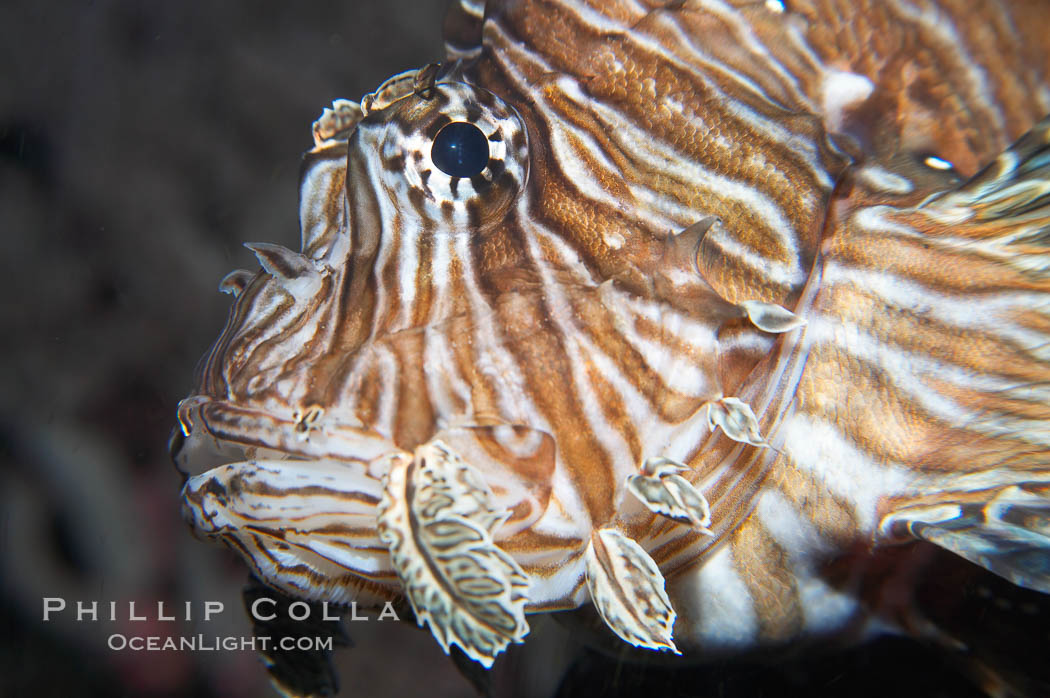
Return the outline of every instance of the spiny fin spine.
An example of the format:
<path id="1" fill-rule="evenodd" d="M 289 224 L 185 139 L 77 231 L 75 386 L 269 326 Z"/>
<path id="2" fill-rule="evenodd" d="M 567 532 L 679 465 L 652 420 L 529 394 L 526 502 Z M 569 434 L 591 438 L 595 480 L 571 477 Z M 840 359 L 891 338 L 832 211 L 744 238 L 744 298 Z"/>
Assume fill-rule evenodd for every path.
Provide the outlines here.
<path id="1" fill-rule="evenodd" d="M 758 301 L 744 301 L 739 304 L 741 308 L 747 315 L 752 324 L 763 331 L 771 333 L 784 333 L 805 325 L 805 320 L 789 310 L 777 304 Z"/>

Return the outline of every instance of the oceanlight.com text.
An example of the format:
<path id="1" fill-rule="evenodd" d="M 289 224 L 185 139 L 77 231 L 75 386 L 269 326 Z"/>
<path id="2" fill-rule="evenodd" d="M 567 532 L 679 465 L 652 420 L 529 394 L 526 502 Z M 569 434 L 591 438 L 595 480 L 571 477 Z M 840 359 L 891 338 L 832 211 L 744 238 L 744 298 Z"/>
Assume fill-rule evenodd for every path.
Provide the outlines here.
<path id="1" fill-rule="evenodd" d="M 295 650 L 309 651 L 334 650 L 333 637 L 293 637 L 287 636 L 274 638 L 267 636 L 250 637 L 194 635 L 173 637 L 169 636 L 141 636 L 116 633 L 109 636 L 107 643 L 110 650 L 117 651 L 248 651 L 264 652 L 276 649 L 287 651 Z"/>

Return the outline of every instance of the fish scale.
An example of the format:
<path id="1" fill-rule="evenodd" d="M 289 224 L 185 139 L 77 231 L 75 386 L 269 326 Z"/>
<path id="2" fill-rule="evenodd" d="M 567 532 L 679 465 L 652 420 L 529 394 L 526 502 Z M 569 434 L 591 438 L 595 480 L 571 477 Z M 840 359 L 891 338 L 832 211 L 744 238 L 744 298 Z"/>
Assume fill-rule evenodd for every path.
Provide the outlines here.
<path id="1" fill-rule="evenodd" d="M 237 549 L 263 582 L 294 596 L 341 601 L 407 597 L 447 652 L 453 645 L 484 666 L 528 632 L 524 614 L 594 604 L 611 631 L 630 646 L 697 657 L 908 624 L 891 609 L 873 620 L 863 584 L 826 573 L 834 560 L 922 538 L 1022 585 L 1045 591 L 1049 468 L 1046 385 L 1048 173 L 1050 86 L 1050 16 L 1035 2 L 798 2 L 492 1 L 454 4 L 446 24 L 450 62 L 396 75 L 358 103 L 339 100 L 314 124 L 315 148 L 305 155 L 301 185 L 302 252 L 255 243 L 262 271 L 231 273 L 221 287 L 236 297 L 226 328 L 199 368 L 198 385 L 182 406 L 172 454 L 187 479 L 183 508 L 194 528 Z M 446 173 L 441 131 L 455 121 L 489 152 L 472 172 Z"/>

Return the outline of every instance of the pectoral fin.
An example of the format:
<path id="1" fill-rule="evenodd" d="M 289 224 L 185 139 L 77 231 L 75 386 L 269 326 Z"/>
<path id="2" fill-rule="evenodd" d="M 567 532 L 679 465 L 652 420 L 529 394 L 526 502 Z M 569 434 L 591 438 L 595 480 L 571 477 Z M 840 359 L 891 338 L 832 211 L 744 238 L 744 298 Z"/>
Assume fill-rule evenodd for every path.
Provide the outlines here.
<path id="1" fill-rule="evenodd" d="M 269 637 L 274 639 L 258 649 L 277 692 L 284 697 L 330 696 L 338 693 L 339 685 L 338 677 L 332 663 L 333 650 L 354 645 L 339 615 L 331 616 L 334 610 L 320 604 L 312 605 L 308 618 L 296 620 L 291 604 L 300 603 L 297 599 L 281 594 L 266 586 L 253 576 L 242 593 L 245 608 L 252 609 L 259 602 L 266 611 L 258 611 L 252 614 L 252 629 L 255 637 Z M 312 646 L 307 650 L 299 649 L 308 643 Z M 330 644 L 319 642 L 316 638 L 327 640 Z"/>
<path id="2" fill-rule="evenodd" d="M 1048 305 L 1050 298 L 1050 116 L 1039 123 L 970 180 L 909 210 L 878 206 L 856 213 L 856 237 L 843 236 L 831 255 L 864 260 L 864 250 L 888 240 L 905 252 L 880 257 L 879 265 L 900 276 L 922 270 L 921 283 L 931 289 L 937 310 L 926 328 L 948 327 L 952 333 L 930 334 L 938 343 L 931 360 L 939 366 L 965 368 L 966 378 L 916 372 L 931 395 L 958 417 L 924 456 L 928 464 L 920 483 L 921 497 L 890 510 L 880 523 L 880 532 L 891 539 L 920 538 L 947 549 L 1019 585 L 1050 593 L 1050 429 L 1050 395 L 1045 388 L 1050 380 Z M 928 316 L 924 300 L 913 307 L 897 302 L 901 313 L 920 323 Z M 898 299 L 892 276 L 880 295 Z M 965 338 L 973 333 L 972 349 Z M 962 339 L 960 351 L 952 344 Z"/>
<path id="3" fill-rule="evenodd" d="M 887 515 L 880 524 L 880 531 L 886 536 L 900 540 L 909 536 L 927 541 L 944 548 L 1022 587 L 1050 593 L 1050 482 L 1032 482 L 1004 487 L 989 493 L 986 501 L 946 502 L 904 508 Z"/>
<path id="4" fill-rule="evenodd" d="M 934 196 L 916 208 L 894 215 L 895 219 L 921 231 L 939 246 L 976 250 L 1031 280 L 1045 281 L 1050 274 L 1050 125 L 1050 115 L 1040 122 L 990 164 L 960 187 Z"/>
<path id="5" fill-rule="evenodd" d="M 1050 217 L 1050 115 L 1040 122 L 989 165 L 958 189 L 933 198 L 920 208 L 939 216 L 946 222 L 978 224 L 1011 219 L 1021 225 L 1021 230 L 1010 231 L 1011 243 L 1046 243 L 1042 238 L 1018 236 L 1017 232 L 1044 232 Z"/>

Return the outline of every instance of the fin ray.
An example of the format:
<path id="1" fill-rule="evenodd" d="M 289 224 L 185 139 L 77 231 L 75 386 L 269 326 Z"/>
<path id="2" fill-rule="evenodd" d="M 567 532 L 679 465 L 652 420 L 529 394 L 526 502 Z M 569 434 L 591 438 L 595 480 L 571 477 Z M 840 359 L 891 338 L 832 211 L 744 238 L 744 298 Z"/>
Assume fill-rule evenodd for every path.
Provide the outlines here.
<path id="1" fill-rule="evenodd" d="M 1001 488 L 985 503 L 947 504 L 943 503 L 905 508 L 888 515 L 879 526 L 882 532 L 898 538 L 906 535 L 932 543 L 952 552 L 1020 586 L 1050 594 L 1050 482 L 1032 482 Z"/>

